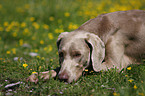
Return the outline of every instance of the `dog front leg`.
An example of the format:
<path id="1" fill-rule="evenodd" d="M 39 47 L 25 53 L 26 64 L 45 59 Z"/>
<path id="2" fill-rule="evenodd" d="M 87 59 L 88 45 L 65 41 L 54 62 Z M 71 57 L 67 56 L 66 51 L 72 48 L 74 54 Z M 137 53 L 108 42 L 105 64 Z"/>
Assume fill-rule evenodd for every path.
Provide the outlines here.
<path id="1" fill-rule="evenodd" d="M 104 51 L 106 51 L 105 56 L 105 63 L 104 61 L 101 65 L 103 70 L 106 70 L 111 68 L 115 68 L 115 67 L 121 71 L 123 67 L 124 68 L 128 66 L 128 65 L 132 63 L 132 62 L 131 58 L 126 55 L 125 54 L 125 48 L 121 40 L 118 40 L 118 38 L 110 38 L 110 41 L 109 39 L 105 47 L 106 50 Z"/>
<path id="2" fill-rule="evenodd" d="M 43 72 L 39 72 L 39 75 L 36 71 L 36 73 L 34 73 L 27 78 L 27 83 L 28 81 L 37 83 L 38 81 L 38 74 L 40 78 L 40 79 L 47 80 L 49 80 L 49 78 L 55 78 L 57 75 L 60 69 L 59 67 L 53 70 Z"/>

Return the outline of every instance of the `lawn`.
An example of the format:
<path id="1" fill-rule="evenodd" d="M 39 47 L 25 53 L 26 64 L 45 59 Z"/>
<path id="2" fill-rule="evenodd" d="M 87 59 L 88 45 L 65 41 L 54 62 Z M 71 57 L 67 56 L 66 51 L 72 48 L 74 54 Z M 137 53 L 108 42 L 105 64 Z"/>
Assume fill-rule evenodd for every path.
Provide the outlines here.
<path id="1" fill-rule="evenodd" d="M 60 82 L 56 77 L 56 79 L 52 78 L 46 81 L 40 80 L 37 84 L 29 82 L 25 82 L 28 76 L 35 72 L 39 72 L 54 69 L 59 66 L 58 60 L 58 56 L 56 43 L 58 35 L 62 32 L 68 31 L 69 32 L 78 28 L 82 24 L 88 20 L 97 16 L 101 14 L 105 13 L 135 9 L 145 10 L 145 0 L 0 0 L 0 96 L 7 95 L 24 96 L 28 96 L 30 95 L 35 96 L 39 95 L 44 96 L 80 96 L 100 96 L 104 95 L 106 96 L 110 95 L 119 96 L 145 96 L 145 65 L 130 65 L 125 71 L 125 69 L 120 72 L 117 72 L 117 69 L 111 69 L 106 72 L 102 72 L 97 73 L 93 72 L 87 75 L 83 75 L 78 81 L 70 84 L 64 82 Z M 22 83 L 12 87 L 5 87 L 9 84 L 16 83 L 21 81 Z M 144 64 L 145 64 L 145 60 L 143 59 Z"/>

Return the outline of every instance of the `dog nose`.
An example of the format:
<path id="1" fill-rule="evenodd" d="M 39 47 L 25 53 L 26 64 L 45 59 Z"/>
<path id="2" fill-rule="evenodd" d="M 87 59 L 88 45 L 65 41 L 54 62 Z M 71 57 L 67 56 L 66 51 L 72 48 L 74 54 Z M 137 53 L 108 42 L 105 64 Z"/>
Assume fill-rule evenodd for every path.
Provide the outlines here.
<path id="1" fill-rule="evenodd" d="M 69 78 L 68 74 L 66 73 L 60 73 L 62 74 L 58 74 L 60 75 L 58 76 L 60 80 L 62 80 L 66 82 Z"/>

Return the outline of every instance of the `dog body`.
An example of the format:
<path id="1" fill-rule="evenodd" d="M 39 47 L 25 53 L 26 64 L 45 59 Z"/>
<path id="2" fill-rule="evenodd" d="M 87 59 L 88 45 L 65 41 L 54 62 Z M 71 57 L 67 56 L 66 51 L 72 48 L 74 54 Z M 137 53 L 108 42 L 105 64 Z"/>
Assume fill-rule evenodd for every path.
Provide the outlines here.
<path id="1" fill-rule="evenodd" d="M 97 17 L 88 21 L 82 25 L 77 29 L 74 31 L 61 33 L 58 38 L 57 43 L 60 62 L 60 70 L 58 74 L 59 79 L 61 79 L 65 80 L 70 83 L 77 80 L 81 76 L 83 71 L 91 65 L 92 65 L 94 71 L 98 72 L 102 70 L 106 70 L 109 68 L 118 68 L 120 71 L 122 68 L 126 68 L 129 64 L 140 64 L 141 62 L 141 58 L 145 58 L 144 53 L 145 55 L 145 11 L 137 10 L 132 10 L 128 11 L 121 11 L 105 14 L 100 15 Z"/>

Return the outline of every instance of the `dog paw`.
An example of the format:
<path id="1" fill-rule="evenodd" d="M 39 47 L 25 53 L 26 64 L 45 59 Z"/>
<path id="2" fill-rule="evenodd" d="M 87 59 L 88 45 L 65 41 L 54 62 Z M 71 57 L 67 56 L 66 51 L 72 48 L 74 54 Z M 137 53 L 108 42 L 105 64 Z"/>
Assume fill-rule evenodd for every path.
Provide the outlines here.
<path id="1" fill-rule="evenodd" d="M 34 73 L 28 77 L 26 81 L 28 82 L 28 81 L 37 83 L 38 81 L 38 73 Z"/>
<path id="2" fill-rule="evenodd" d="M 39 81 L 38 77 L 41 79 L 46 80 L 48 80 L 51 76 L 53 78 L 54 76 L 55 78 L 57 73 L 53 70 L 50 71 L 42 72 L 39 73 L 39 76 L 38 75 L 38 73 L 34 73 L 28 77 L 27 81 L 28 83 L 28 81 L 37 83 Z"/>

